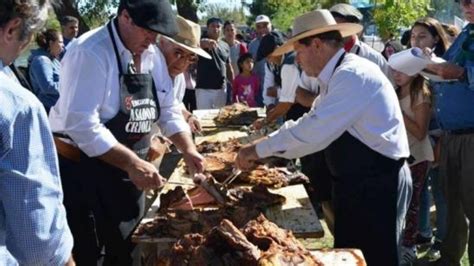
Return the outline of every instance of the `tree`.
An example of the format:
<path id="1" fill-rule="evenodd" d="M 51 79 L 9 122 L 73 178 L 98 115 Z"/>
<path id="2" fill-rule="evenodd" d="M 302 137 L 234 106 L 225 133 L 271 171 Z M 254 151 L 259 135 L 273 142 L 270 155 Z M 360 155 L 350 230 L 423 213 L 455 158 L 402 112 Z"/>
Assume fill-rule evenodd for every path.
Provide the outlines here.
<path id="1" fill-rule="evenodd" d="M 288 29 L 292 25 L 294 18 L 302 14 L 310 11 L 321 6 L 322 2 L 328 2 L 330 1 L 308 0 L 254 0 L 252 4 L 249 5 L 249 9 L 252 16 L 248 19 L 248 24 L 251 25 L 255 19 L 256 15 L 264 14 L 270 17 L 274 26 L 275 27 L 284 30 Z"/>
<path id="2" fill-rule="evenodd" d="M 244 13 L 243 8 L 236 7 L 232 8 L 224 7 L 220 5 L 216 4 L 210 4 L 204 6 L 199 10 L 207 15 L 201 18 L 201 21 L 206 22 L 208 18 L 215 17 L 222 18 L 220 19 L 227 20 L 233 20 L 236 25 L 241 25 L 246 24 L 246 17 Z"/>
<path id="3" fill-rule="evenodd" d="M 429 0 L 405 1 L 400 1 L 388 0 L 382 5 L 376 6 L 373 13 L 374 22 L 377 26 L 380 37 L 384 40 L 388 40 L 400 36 L 400 29 L 408 28 L 419 18 L 426 16 L 429 8 Z"/>
<path id="4" fill-rule="evenodd" d="M 201 2 L 200 0 L 171 0 L 171 4 L 176 4 L 177 8 L 178 14 L 185 18 L 197 23 L 198 23 L 199 20 L 197 14 L 198 7 Z"/>

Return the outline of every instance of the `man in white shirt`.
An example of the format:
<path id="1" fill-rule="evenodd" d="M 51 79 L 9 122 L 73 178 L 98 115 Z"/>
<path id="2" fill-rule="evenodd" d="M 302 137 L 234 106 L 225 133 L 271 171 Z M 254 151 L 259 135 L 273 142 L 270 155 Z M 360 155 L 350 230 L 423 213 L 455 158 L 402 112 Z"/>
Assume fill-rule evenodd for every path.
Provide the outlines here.
<path id="1" fill-rule="evenodd" d="M 280 54 L 295 49 L 302 68 L 307 74 L 318 78 L 321 90 L 319 98 L 310 111 L 296 122 L 289 121 L 267 138 L 262 139 L 242 148 L 236 159 L 237 167 L 244 169 L 249 168 L 256 159 L 272 156 L 291 158 L 299 157 L 325 149 L 326 162 L 333 178 L 333 198 L 335 206 L 335 248 L 361 248 L 368 265 L 398 265 L 398 253 L 399 239 L 408 201 L 411 194 L 411 176 L 404 160 L 409 156 L 409 147 L 402 115 L 395 92 L 390 82 L 380 70 L 378 66 L 367 60 L 343 51 L 343 37 L 355 34 L 363 28 L 357 24 L 337 24 L 328 10 L 315 10 L 296 18 L 293 25 L 294 37 L 273 53 Z"/>
<path id="2" fill-rule="evenodd" d="M 267 123 L 271 123 L 282 116 L 287 120 L 295 120 L 308 111 L 298 104 L 294 104 L 295 96 L 295 91 L 298 85 L 302 71 L 297 64 L 294 51 L 284 55 L 272 56 L 271 53 L 284 43 L 283 36 L 278 32 L 271 32 L 262 39 L 258 54 L 258 58 L 267 58 L 263 97 L 264 102 L 267 107 L 267 115 L 265 119 L 258 119 L 253 124 L 254 128 L 259 129 Z M 278 103 L 275 104 L 276 99 L 268 93 L 273 90 L 273 95 L 279 90 Z"/>
<path id="3" fill-rule="evenodd" d="M 166 60 L 168 71 L 173 83 L 173 87 L 175 98 L 182 106 L 182 114 L 193 132 L 197 132 L 201 131 L 201 127 L 197 118 L 190 112 L 186 108 L 182 102 L 185 93 L 186 85 L 184 73 L 191 64 L 195 64 L 198 60 L 198 55 L 206 59 L 211 59 L 211 56 L 207 52 L 200 48 L 200 43 L 199 39 L 201 35 L 201 30 L 199 25 L 178 15 L 177 22 L 179 31 L 177 35 L 172 38 L 164 36 L 161 36 L 159 42 L 159 48 L 162 52 Z"/>
<path id="4" fill-rule="evenodd" d="M 169 77 L 164 56 L 154 45 L 158 33 L 165 35 L 175 35 L 178 30 L 175 17 L 168 0 L 120 0 L 118 16 L 102 27 L 84 34 L 72 43 L 62 62 L 60 86 L 60 99 L 50 112 L 50 121 L 58 149 L 68 220 L 75 239 L 73 253 L 79 265 L 96 265 L 103 248 L 105 250 L 104 265 L 130 265 L 139 260 L 139 252 L 130 241 L 130 235 L 144 213 L 144 190 L 162 187 L 164 181 L 153 164 L 147 161 L 153 136 L 151 129 L 156 122 L 163 133 L 182 151 L 184 160 L 192 173 L 203 171 L 203 160 L 193 144 L 189 128 L 181 113 L 181 107 L 175 99 Z"/>

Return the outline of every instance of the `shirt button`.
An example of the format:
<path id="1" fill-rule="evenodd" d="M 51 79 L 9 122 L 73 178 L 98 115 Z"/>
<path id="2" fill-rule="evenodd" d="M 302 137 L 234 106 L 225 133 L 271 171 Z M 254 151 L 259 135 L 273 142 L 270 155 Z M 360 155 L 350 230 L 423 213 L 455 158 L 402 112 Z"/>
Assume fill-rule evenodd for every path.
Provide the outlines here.
<path id="1" fill-rule="evenodd" d="M 440 112 L 440 109 L 438 108 L 435 110 L 438 112 Z"/>
<path id="2" fill-rule="evenodd" d="M 441 92 L 439 95 L 440 97 L 444 95 L 442 94 Z"/>

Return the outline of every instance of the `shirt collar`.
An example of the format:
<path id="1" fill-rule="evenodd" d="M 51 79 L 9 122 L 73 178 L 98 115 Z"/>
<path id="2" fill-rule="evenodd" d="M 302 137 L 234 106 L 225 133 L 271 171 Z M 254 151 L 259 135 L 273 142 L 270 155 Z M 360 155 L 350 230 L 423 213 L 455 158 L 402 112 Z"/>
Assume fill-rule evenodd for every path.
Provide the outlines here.
<path id="1" fill-rule="evenodd" d="M 318 77 L 318 81 L 322 84 L 326 86 L 327 86 L 328 83 L 334 72 L 334 69 L 339 59 L 345 51 L 342 47 L 329 61 L 325 66 L 321 72 Z"/>
<path id="2" fill-rule="evenodd" d="M 114 33 L 114 36 L 113 36 L 117 46 L 118 51 L 121 57 L 122 56 L 127 56 L 131 58 L 132 56 L 132 54 L 124 45 L 118 34 L 115 23 L 114 24 L 112 19 L 111 23 L 112 25 L 112 29 Z M 153 44 L 149 45 L 147 49 L 143 52 L 142 57 L 143 59 L 143 55 L 145 55 L 149 53 L 155 53 L 155 51 L 153 48 Z"/>

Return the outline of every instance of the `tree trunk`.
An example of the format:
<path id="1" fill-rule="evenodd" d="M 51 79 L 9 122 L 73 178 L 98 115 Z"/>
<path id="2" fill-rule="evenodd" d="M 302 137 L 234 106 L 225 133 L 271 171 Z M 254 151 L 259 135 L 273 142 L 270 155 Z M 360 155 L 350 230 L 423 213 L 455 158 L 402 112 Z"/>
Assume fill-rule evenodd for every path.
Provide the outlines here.
<path id="1" fill-rule="evenodd" d="M 64 0 L 62 1 L 58 1 L 62 4 L 54 5 L 54 11 L 56 15 L 58 20 L 61 20 L 62 17 L 67 16 L 71 16 L 76 17 L 79 21 L 79 35 L 90 30 L 89 26 L 85 23 L 78 10 L 76 1 L 72 0 Z"/>
<path id="2" fill-rule="evenodd" d="M 197 6 L 194 2 L 194 0 L 176 0 L 176 2 L 178 14 L 185 18 L 194 22 L 198 23 L 199 20 L 197 14 Z"/>

